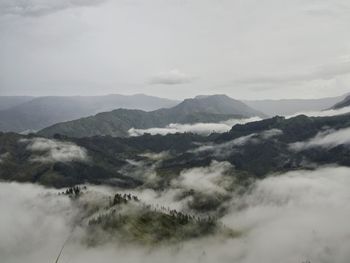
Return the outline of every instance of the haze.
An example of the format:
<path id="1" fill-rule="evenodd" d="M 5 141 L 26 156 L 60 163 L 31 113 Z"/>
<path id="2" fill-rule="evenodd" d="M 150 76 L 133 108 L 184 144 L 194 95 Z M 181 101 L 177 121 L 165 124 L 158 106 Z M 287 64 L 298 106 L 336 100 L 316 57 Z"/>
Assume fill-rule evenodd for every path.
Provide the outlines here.
<path id="1" fill-rule="evenodd" d="M 272 0 L 262 1 L 201 0 L 147 1 L 123 0 L 114 1 L 110 0 L 1 0 L 0 8 L 0 95 L 97 95 L 114 93 L 123 94 L 143 93 L 176 99 L 181 99 L 199 94 L 223 93 L 238 99 L 317 98 L 339 95 L 348 92 L 350 80 L 350 5 L 347 0 L 289 1 Z"/>

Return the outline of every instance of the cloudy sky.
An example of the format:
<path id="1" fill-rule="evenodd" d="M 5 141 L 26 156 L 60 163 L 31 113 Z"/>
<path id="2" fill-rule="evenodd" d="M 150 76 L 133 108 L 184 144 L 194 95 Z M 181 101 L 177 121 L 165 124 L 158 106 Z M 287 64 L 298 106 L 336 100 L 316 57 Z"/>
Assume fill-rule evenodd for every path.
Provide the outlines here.
<path id="1" fill-rule="evenodd" d="M 224 93 L 239 99 L 286 98 L 312 98 L 339 95 L 350 91 L 350 2 L 346 0 L 151 0 L 144 1 L 135 0 L 0 0 L 0 95 L 92 95 L 112 93 L 132 94 L 141 93 L 173 98 L 181 98 L 202 94 Z"/>

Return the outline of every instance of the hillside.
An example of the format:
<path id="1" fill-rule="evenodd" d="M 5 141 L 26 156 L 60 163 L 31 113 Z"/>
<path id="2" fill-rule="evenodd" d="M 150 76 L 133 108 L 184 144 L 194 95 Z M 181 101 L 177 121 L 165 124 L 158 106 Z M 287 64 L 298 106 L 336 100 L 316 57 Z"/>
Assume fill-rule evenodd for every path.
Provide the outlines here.
<path id="1" fill-rule="evenodd" d="M 154 136 L 148 135 L 126 138 L 116 138 L 108 136 L 83 138 L 72 138 L 57 136 L 54 140 L 41 138 L 37 136 L 26 136 L 9 133 L 0 134 L 0 178 L 5 180 L 14 181 L 37 182 L 46 185 L 60 187 L 83 183 L 107 184 L 125 187 L 133 187 L 146 184 L 153 187 L 160 188 L 165 187 L 184 170 L 210 166 L 212 162 L 227 162 L 232 165 L 231 172 L 241 180 L 245 181 L 251 178 L 261 178 L 273 173 L 301 169 L 310 169 L 322 165 L 335 165 L 350 166 L 350 150 L 347 146 L 349 142 L 347 135 L 350 127 L 350 115 L 342 115 L 331 117 L 307 117 L 303 115 L 288 119 L 277 117 L 247 124 L 234 126 L 231 131 L 223 134 L 213 134 L 207 137 L 191 134 L 175 134 L 163 136 L 159 135 Z M 150 173 L 153 179 L 149 180 Z"/>
<path id="2" fill-rule="evenodd" d="M 143 129 L 158 127 L 163 127 L 171 123 L 180 123 L 217 122 L 235 118 L 243 118 L 257 116 L 265 117 L 264 114 L 253 109 L 241 102 L 228 97 L 224 95 L 215 95 L 211 96 L 201 96 L 191 99 L 187 99 L 173 108 L 165 109 L 161 109 L 149 112 L 138 110 L 132 110 L 120 109 L 109 112 L 102 113 L 89 117 L 63 123 L 59 123 L 42 130 L 37 133 L 44 136 L 51 136 L 58 134 L 74 137 L 86 137 L 98 135 L 102 135 L 119 136 L 124 137 L 128 136 L 128 130 L 132 128 Z"/>
<path id="3" fill-rule="evenodd" d="M 4 110 L 17 106 L 21 104 L 29 101 L 33 99 L 34 99 L 34 97 L 28 96 L 0 96 L 0 111 L 3 110 Z"/>
<path id="4" fill-rule="evenodd" d="M 345 97 L 342 101 L 341 101 L 335 104 L 332 108 L 333 109 L 338 109 L 350 106 L 350 96 Z"/>
<path id="5" fill-rule="evenodd" d="M 5 110 L 0 111 L 0 131 L 7 131 L 22 132 L 28 130 L 39 130 L 56 123 L 80 118 L 96 114 L 102 112 L 120 108 L 148 110 L 153 110 L 166 107 L 170 107 L 176 105 L 177 101 L 154 97 L 141 94 L 129 96 L 112 94 L 104 96 L 84 96 L 62 97 L 56 96 L 35 98 Z"/>

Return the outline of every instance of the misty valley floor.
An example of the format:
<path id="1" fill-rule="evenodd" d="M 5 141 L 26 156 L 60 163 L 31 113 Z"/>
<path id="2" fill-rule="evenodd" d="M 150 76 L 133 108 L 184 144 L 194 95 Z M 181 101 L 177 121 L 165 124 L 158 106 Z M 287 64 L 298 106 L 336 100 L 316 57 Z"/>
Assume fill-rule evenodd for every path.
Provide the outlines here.
<path id="1" fill-rule="evenodd" d="M 127 262 L 168 262 L 302 262 L 309 260 L 313 262 L 347 262 L 349 257 L 350 233 L 348 226 L 350 194 L 348 190 L 350 186 L 349 168 L 341 167 L 330 167 L 311 171 L 291 172 L 257 181 L 246 194 L 239 194 L 226 201 L 228 209 L 223 216 L 219 219 L 225 226 L 236 230 L 238 234 L 232 236 L 214 232 L 207 236 L 193 238 L 180 243 L 163 243 L 148 245 L 132 242 L 125 243 L 122 239 L 108 239 L 100 234 L 97 244 L 93 245 L 86 242 L 89 228 L 80 221 L 96 212 L 99 206 L 106 201 L 105 197 L 117 192 L 122 194 L 127 192 L 111 187 L 89 186 L 81 196 L 81 204 L 67 195 L 58 195 L 59 191 L 30 184 L 0 183 L 0 209 L 7 212 L 2 214 L 0 232 L 1 239 L 0 248 L 2 262 L 53 262 L 63 243 L 68 239 L 59 262 L 95 262 L 103 258 L 103 262 L 114 262 L 121 259 Z M 173 199 L 173 193 L 165 192 L 158 193 L 148 188 L 131 192 L 149 204 L 160 207 L 165 206 L 174 209 L 186 209 L 186 201 Z"/>

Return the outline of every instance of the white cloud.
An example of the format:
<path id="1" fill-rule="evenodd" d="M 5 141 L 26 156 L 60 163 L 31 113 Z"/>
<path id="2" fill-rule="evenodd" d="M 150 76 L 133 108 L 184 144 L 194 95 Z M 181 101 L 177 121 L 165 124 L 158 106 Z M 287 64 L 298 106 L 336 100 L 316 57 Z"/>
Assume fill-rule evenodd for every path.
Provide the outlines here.
<path id="1" fill-rule="evenodd" d="M 107 0 L 2 0 L 0 3 L 0 14 L 8 14 L 26 16 L 39 16 L 44 15 L 66 9 L 70 8 L 86 6 L 93 6 L 104 2 Z"/>
<path id="2" fill-rule="evenodd" d="M 350 74 L 350 61 L 340 61 L 340 62 L 328 65 L 321 66 L 310 69 L 309 72 L 289 73 L 268 75 L 264 76 L 243 79 L 235 81 L 235 83 L 240 84 L 254 85 L 255 84 L 271 85 L 290 84 L 296 84 L 316 80 L 327 80 L 332 79 L 340 75 L 345 75 Z"/>
<path id="3" fill-rule="evenodd" d="M 98 262 L 112 263 L 117 258 L 125 262 L 138 263 L 182 262 L 187 263 L 198 262 L 207 263 L 211 262 L 264 263 L 327 262 L 347 263 L 350 256 L 350 231 L 347 220 L 350 216 L 350 185 L 349 168 L 341 167 L 332 167 L 311 171 L 296 171 L 278 175 L 257 181 L 245 194 L 233 197 L 228 214 L 222 220 L 225 225 L 241 232 L 241 236 L 231 239 L 225 239 L 214 237 L 197 239 L 177 245 L 164 245 L 150 248 L 144 248 L 126 243 L 121 244 L 111 243 L 96 247 L 87 247 L 81 241 L 82 228 L 75 229 L 73 236 L 66 245 L 61 258 L 61 262 L 89 263 Z M 68 197 L 55 195 L 55 191 L 28 184 L 0 183 L 0 211 L 7 211 L 0 218 L 0 251 L 3 262 L 14 263 L 26 262 L 30 263 L 54 261 L 63 243 L 71 233 L 73 223 L 76 219 L 81 208 L 76 206 Z M 162 197 L 152 190 L 143 189 L 139 193 L 141 198 L 146 199 L 151 203 L 156 201 L 165 206 L 175 197 L 170 194 Z M 117 189 L 111 188 L 107 191 L 102 187 L 93 187 L 92 191 L 102 193 L 98 195 L 84 196 L 90 203 L 102 195 L 115 193 Z"/>
<path id="4" fill-rule="evenodd" d="M 290 149 L 294 150 L 295 151 L 301 151 L 306 149 L 318 147 L 327 148 L 332 148 L 341 145 L 346 145 L 350 144 L 350 128 L 344 128 L 346 129 L 334 130 L 329 130 L 318 133 L 315 137 L 303 142 L 298 142 L 290 144 Z"/>
<path id="5" fill-rule="evenodd" d="M 350 113 L 350 105 L 349 107 L 345 107 L 338 109 L 331 109 L 319 111 L 313 111 L 299 112 L 292 115 L 286 116 L 286 118 L 290 118 L 295 117 L 299 115 L 305 115 L 311 117 L 322 117 L 333 116 Z"/>
<path id="6" fill-rule="evenodd" d="M 7 153 L 0 154 L 0 164 L 7 158 L 10 156 L 10 153 L 6 152 Z"/>
<path id="7" fill-rule="evenodd" d="M 224 157 L 228 155 L 237 148 L 241 147 L 248 143 L 252 144 L 256 144 L 260 143 L 264 140 L 266 140 L 283 134 L 283 131 L 278 129 L 269 129 L 271 130 L 266 130 L 259 133 L 254 133 L 244 136 L 239 137 L 230 141 L 218 144 L 212 144 L 201 146 L 194 150 L 191 151 L 195 153 L 206 152 L 211 152 L 216 156 Z"/>
<path id="8" fill-rule="evenodd" d="M 241 256 L 238 262 L 285 262 L 289 263 L 296 262 L 346 262 L 349 256 L 350 240 L 346 221 L 350 214 L 350 208 L 349 204 L 350 196 L 348 189 L 350 185 L 349 168 L 337 167 L 335 168 L 325 168 L 314 171 L 301 171 L 291 172 L 262 180 L 257 182 L 249 194 L 236 201 L 232 213 L 223 220 L 226 224 L 237 227 L 246 233 L 243 246 L 239 242 L 235 243 L 239 246 L 233 253 Z"/>
<path id="9" fill-rule="evenodd" d="M 20 140 L 20 143 L 26 143 L 28 144 L 26 148 L 30 151 L 34 153 L 31 159 L 34 162 L 65 162 L 80 161 L 82 162 L 87 161 L 88 157 L 87 152 L 85 149 L 74 144 L 69 142 L 64 142 L 51 139 L 41 138 L 34 138 L 32 139 L 24 139 Z"/>
<path id="10" fill-rule="evenodd" d="M 153 135 L 157 134 L 166 135 L 164 134 L 184 133 L 188 132 L 193 133 L 204 135 L 208 135 L 212 133 L 223 133 L 229 131 L 234 125 L 239 124 L 243 124 L 247 123 L 262 120 L 258 117 L 252 117 L 245 119 L 233 119 L 217 123 L 206 123 L 184 124 L 174 123 L 168 125 L 164 128 L 136 129 L 132 128 L 128 131 L 130 136 L 139 136 L 148 133 Z"/>
<path id="11" fill-rule="evenodd" d="M 151 78 L 150 83 L 151 84 L 158 84 L 171 85 L 182 84 L 191 83 L 194 79 L 193 77 L 189 76 L 186 74 L 177 69 L 174 69 L 167 72 L 162 72 L 155 76 Z"/>
<path id="12" fill-rule="evenodd" d="M 224 175 L 227 171 L 233 168 L 231 164 L 227 162 L 219 162 L 213 161 L 209 167 L 203 167 L 195 168 L 184 170 L 180 173 L 179 177 L 172 181 L 172 186 L 178 188 L 190 190 L 192 189 L 196 191 L 204 193 L 209 195 L 217 193 L 222 194 L 226 193 L 226 189 L 228 185 L 232 182 L 232 178 Z"/>

